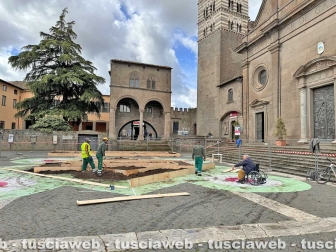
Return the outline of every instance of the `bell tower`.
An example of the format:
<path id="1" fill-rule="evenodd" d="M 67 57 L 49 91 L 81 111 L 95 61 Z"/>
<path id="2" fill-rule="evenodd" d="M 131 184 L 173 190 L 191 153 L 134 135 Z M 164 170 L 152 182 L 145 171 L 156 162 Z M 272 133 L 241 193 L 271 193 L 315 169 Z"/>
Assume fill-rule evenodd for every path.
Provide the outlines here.
<path id="1" fill-rule="evenodd" d="M 219 103 L 223 98 L 219 89 L 219 85 L 242 75 L 241 62 L 242 64 L 242 55 L 237 54 L 234 50 L 241 44 L 243 36 L 247 33 L 248 21 L 248 0 L 198 0 L 198 68 L 197 91 L 197 135 L 202 136 L 206 136 L 210 131 L 214 137 L 219 137 L 220 122 L 223 112 L 220 108 Z"/>

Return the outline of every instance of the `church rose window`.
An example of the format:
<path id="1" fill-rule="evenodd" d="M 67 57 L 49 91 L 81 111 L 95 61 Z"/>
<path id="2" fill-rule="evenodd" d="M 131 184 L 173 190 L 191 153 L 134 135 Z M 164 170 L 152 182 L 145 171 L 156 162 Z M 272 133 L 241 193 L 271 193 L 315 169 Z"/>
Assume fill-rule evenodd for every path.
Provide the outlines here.
<path id="1" fill-rule="evenodd" d="M 267 76 L 266 70 L 262 70 L 261 72 L 260 70 L 259 77 L 259 82 L 261 85 L 265 85 L 266 84 L 266 80 Z"/>
<path id="2" fill-rule="evenodd" d="M 256 67 L 253 73 L 253 80 L 252 84 L 253 88 L 257 91 L 259 91 L 263 90 L 266 86 L 268 82 L 268 71 L 266 65 L 262 64 L 260 64 L 260 65 Z"/>

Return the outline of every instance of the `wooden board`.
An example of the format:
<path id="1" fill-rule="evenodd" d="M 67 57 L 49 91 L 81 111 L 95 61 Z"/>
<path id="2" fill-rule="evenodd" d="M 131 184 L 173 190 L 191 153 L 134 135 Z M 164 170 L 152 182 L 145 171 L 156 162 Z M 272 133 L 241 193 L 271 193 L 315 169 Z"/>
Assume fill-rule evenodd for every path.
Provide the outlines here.
<path id="1" fill-rule="evenodd" d="M 173 178 L 187 175 L 195 173 L 194 166 L 191 165 L 186 169 L 174 171 L 167 172 L 159 174 L 152 175 L 141 177 L 130 179 L 131 187 L 134 187 L 157 182 L 166 180 L 171 179 Z M 203 165 L 202 169 L 203 171 L 215 168 L 215 164 L 213 163 L 208 163 Z"/>
<path id="2" fill-rule="evenodd" d="M 47 166 L 45 167 L 41 166 L 37 166 L 39 167 L 34 167 L 34 173 L 38 173 L 42 171 L 80 171 L 83 169 L 79 166 L 66 166 L 62 167 L 58 166 Z"/>
<path id="3" fill-rule="evenodd" d="M 190 174 L 192 174 L 194 171 L 193 167 L 192 169 L 186 169 L 174 171 L 166 172 L 158 174 L 151 175 L 142 177 L 134 178 L 130 179 L 130 182 L 132 187 L 139 186 L 143 185 L 157 182 L 166 180 L 177 177 L 184 176 Z"/>
<path id="4" fill-rule="evenodd" d="M 181 157 L 181 154 L 177 153 L 173 153 L 156 151 L 145 151 L 141 152 L 141 151 L 136 152 L 132 151 L 106 151 L 106 156 L 109 157 L 130 157 L 141 156 L 160 157 Z M 81 152 L 76 151 L 69 151 L 67 152 L 50 152 L 49 151 L 48 156 L 60 156 L 64 157 L 81 156 Z"/>
<path id="5" fill-rule="evenodd" d="M 123 163 L 121 164 L 127 163 L 131 165 L 135 165 L 140 163 L 153 164 L 172 164 L 177 162 L 170 160 L 169 161 L 165 160 L 157 160 L 139 159 L 126 158 L 122 159 L 114 158 L 108 158 L 108 157 L 104 160 L 103 160 L 105 164 L 110 164 Z M 60 165 L 64 165 L 75 164 L 82 165 L 82 161 L 80 160 L 73 161 L 65 160 L 61 160 L 58 162 L 54 162 L 57 163 L 63 163 Z"/>
<path id="6" fill-rule="evenodd" d="M 119 197 L 100 199 L 90 200 L 78 201 L 77 199 L 77 205 L 82 205 L 95 204 L 113 202 L 125 201 L 134 200 L 144 199 L 157 198 L 169 197 L 178 196 L 189 196 L 190 194 L 186 192 L 181 192 L 183 193 L 175 193 L 161 194 L 147 195 L 133 196 L 129 196 Z"/>
<path id="7" fill-rule="evenodd" d="M 32 175 L 45 177 L 50 178 L 58 179 L 61 180 L 65 180 L 73 182 L 77 182 L 77 183 L 94 185 L 99 186 L 106 187 L 110 188 L 110 185 L 101 183 L 94 182 L 81 180 L 79 179 L 74 179 L 62 177 L 55 176 L 42 174 L 28 172 L 26 171 L 12 169 L 6 168 L 2 168 L 2 170 L 5 170 L 17 172 L 24 173 Z M 129 188 L 129 187 L 114 185 L 115 188 Z"/>

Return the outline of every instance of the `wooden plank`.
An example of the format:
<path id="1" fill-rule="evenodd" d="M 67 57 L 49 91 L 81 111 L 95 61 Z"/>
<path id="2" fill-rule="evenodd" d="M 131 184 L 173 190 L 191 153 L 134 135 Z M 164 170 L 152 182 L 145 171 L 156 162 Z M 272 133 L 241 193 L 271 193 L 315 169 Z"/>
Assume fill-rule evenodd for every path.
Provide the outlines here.
<path id="1" fill-rule="evenodd" d="M 167 180 L 171 178 L 188 175 L 188 174 L 192 174 L 194 171 L 193 167 L 192 169 L 186 169 L 174 171 L 166 172 L 158 174 L 151 175 L 142 177 L 134 178 L 130 179 L 131 187 L 134 187 L 143 185 L 157 182 Z"/>
<path id="2" fill-rule="evenodd" d="M 24 173 L 32 175 L 44 177 L 57 179 L 61 180 L 65 180 L 73 182 L 77 182 L 78 183 L 94 185 L 99 186 L 106 187 L 110 188 L 110 185 L 101 183 L 94 182 L 81 180 L 79 179 L 74 179 L 62 177 L 55 176 L 42 174 L 28 172 L 26 171 L 18 170 L 7 168 L 2 168 L 0 169 L 5 170 L 17 172 Z M 115 188 L 129 188 L 129 187 L 114 185 Z"/>
<path id="3" fill-rule="evenodd" d="M 113 202 L 126 201 L 143 199 L 156 198 L 170 197 L 177 196 L 189 196 L 190 194 L 186 192 L 181 192 L 183 193 L 176 193 L 160 194 L 148 195 L 132 196 L 116 197 L 112 198 L 108 198 L 91 200 L 77 201 L 77 205 L 82 205 L 95 204 Z"/>
<path id="4" fill-rule="evenodd" d="M 132 151 L 106 151 L 106 156 L 111 157 L 132 157 L 137 156 L 164 157 L 181 157 L 181 154 L 177 153 L 172 153 L 156 151 L 145 151 L 141 152 L 141 151 L 136 152 Z M 59 156 L 66 157 L 81 156 L 81 152 L 76 151 L 69 151 L 67 152 L 50 152 L 49 151 L 48 156 Z"/>
<path id="5" fill-rule="evenodd" d="M 38 173 L 42 171 L 81 171 L 82 168 L 81 167 L 71 166 L 72 167 L 68 166 L 67 167 L 53 166 L 55 167 L 49 166 L 46 167 L 40 166 L 36 167 L 34 167 L 34 173 Z"/>

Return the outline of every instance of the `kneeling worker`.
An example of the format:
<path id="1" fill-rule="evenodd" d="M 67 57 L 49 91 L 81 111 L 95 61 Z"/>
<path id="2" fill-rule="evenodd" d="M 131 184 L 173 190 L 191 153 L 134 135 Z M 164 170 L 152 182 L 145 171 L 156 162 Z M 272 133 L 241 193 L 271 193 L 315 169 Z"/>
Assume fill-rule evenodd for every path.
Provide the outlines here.
<path id="1" fill-rule="evenodd" d="M 106 158 L 105 153 L 106 149 L 106 145 L 108 141 L 108 138 L 104 137 L 102 141 L 99 145 L 96 153 L 96 157 L 98 161 L 98 170 L 97 174 L 98 176 L 102 176 L 102 172 L 103 160 L 104 159 Z"/>
<path id="2" fill-rule="evenodd" d="M 247 154 L 243 155 L 243 161 L 240 162 L 233 166 L 232 169 L 233 170 L 237 167 L 241 166 L 243 167 L 242 169 L 238 171 L 238 183 L 244 183 L 245 174 L 249 174 L 250 172 L 255 170 L 256 169 L 256 165 L 254 163 Z"/>

